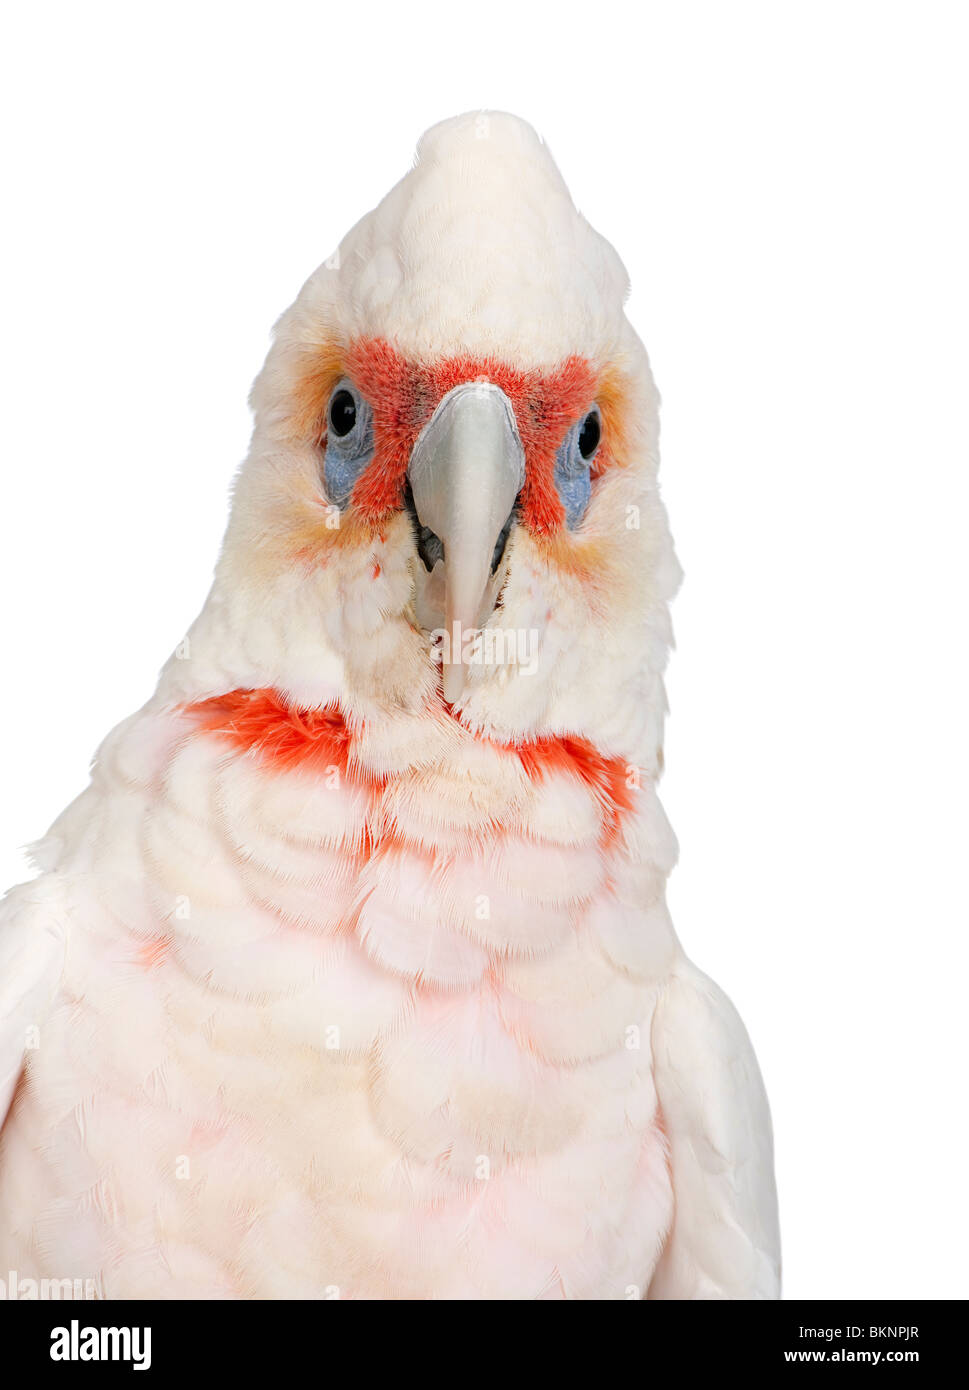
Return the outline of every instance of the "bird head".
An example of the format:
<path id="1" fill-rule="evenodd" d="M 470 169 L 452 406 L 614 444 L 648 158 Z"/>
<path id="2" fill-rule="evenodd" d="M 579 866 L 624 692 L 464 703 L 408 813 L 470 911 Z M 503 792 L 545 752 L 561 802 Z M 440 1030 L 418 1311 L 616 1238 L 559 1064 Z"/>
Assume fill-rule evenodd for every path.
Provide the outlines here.
<path id="1" fill-rule="evenodd" d="M 623 312 L 628 278 L 614 250 L 579 214 L 545 145 L 529 125 L 508 114 L 472 113 L 432 127 L 419 144 L 415 165 L 314 274 L 277 325 L 273 347 L 253 390 L 253 446 L 238 478 L 230 523 L 212 594 L 192 633 L 192 663 L 175 672 L 182 695 L 196 697 L 234 685 L 274 688 L 301 708 L 336 702 L 356 721 L 431 713 L 479 733 L 515 740 L 590 726 L 642 763 L 658 756 L 662 669 L 669 640 L 666 604 L 678 577 L 657 484 L 657 402 L 646 354 Z"/>

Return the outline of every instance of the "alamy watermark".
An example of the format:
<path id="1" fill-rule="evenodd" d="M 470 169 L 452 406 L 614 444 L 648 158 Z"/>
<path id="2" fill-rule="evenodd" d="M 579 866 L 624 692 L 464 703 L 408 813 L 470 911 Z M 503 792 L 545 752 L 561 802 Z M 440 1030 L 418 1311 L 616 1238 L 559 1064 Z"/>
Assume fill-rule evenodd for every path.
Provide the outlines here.
<path id="1" fill-rule="evenodd" d="M 21 1277 L 16 1270 L 9 1270 L 5 1278 L 0 1276 L 0 1301 L 68 1301 L 99 1300 L 104 1298 L 98 1278 L 41 1278 Z"/>
<path id="2" fill-rule="evenodd" d="M 430 632 L 431 649 L 434 660 L 439 663 L 472 666 L 516 666 L 522 675 L 529 676 L 537 673 L 539 634 L 537 629 L 516 629 L 495 627 L 477 628 L 463 628 L 460 622 L 455 619 L 450 631 L 446 628 L 437 628 Z"/>

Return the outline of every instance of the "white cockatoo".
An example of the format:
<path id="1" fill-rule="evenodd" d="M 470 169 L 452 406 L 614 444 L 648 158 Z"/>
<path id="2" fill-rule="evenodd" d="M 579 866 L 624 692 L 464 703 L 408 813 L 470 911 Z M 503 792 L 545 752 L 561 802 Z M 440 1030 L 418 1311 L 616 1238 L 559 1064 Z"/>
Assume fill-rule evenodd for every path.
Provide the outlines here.
<path id="1" fill-rule="evenodd" d="M 105 1297 L 775 1299 L 779 1259 L 769 1112 L 750 1041 L 727 998 L 684 957 L 664 901 L 676 843 L 658 800 L 669 604 L 679 576 L 657 483 L 657 399 L 645 352 L 622 311 L 628 281 L 617 255 L 576 210 L 546 147 L 529 126 L 508 114 L 474 113 L 436 125 L 421 141 L 415 166 L 310 278 L 284 317 L 253 393 L 255 425 L 210 595 L 147 705 L 107 736 L 85 789 L 35 849 L 40 875 L 7 895 L 0 924 L 0 1266 L 29 1279 L 79 1279 Z"/>

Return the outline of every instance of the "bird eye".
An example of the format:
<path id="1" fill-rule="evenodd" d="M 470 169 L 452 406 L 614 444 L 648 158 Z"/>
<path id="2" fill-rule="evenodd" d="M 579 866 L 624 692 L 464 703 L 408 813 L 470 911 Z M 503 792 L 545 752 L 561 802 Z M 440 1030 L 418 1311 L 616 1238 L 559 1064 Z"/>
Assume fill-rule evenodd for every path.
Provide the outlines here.
<path id="1" fill-rule="evenodd" d="M 578 439 L 578 447 L 581 457 L 587 461 L 591 460 L 597 450 L 601 437 L 601 424 L 598 410 L 593 410 L 588 413 L 584 419 L 580 428 Z"/>
<path id="2" fill-rule="evenodd" d="M 330 398 L 326 414 L 327 426 L 324 444 L 323 477 L 329 500 L 342 509 L 348 505 L 355 485 L 374 453 L 374 433 L 372 413 L 367 401 L 347 377 L 337 383 Z"/>
<path id="3" fill-rule="evenodd" d="M 597 406 L 593 406 L 583 418 L 573 425 L 557 451 L 554 474 L 556 487 L 565 511 L 567 527 L 574 528 L 580 523 L 591 498 L 591 464 L 601 441 L 601 416 Z"/>
<path id="4" fill-rule="evenodd" d="M 351 391 L 345 388 L 336 390 L 331 400 L 328 414 L 330 428 L 338 438 L 344 438 L 352 431 L 356 423 L 357 415 L 357 406 Z"/>

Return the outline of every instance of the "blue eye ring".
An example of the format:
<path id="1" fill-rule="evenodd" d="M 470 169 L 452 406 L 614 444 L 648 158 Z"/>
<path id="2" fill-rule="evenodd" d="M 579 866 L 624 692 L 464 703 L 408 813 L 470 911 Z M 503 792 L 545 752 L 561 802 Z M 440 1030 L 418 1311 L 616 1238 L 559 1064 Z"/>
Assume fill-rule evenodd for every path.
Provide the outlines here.
<path id="1" fill-rule="evenodd" d="M 323 480 L 329 501 L 342 510 L 348 506 L 355 484 L 374 454 L 374 432 L 372 412 L 368 403 L 349 378 L 342 378 L 333 388 L 326 409 L 326 430 L 324 440 Z"/>
<path id="2" fill-rule="evenodd" d="M 567 528 L 574 529 L 581 522 L 591 498 L 591 477 L 592 465 L 601 443 L 602 431 L 601 411 L 594 403 L 571 428 L 557 451 L 554 476 L 557 492 L 564 508 Z"/>

